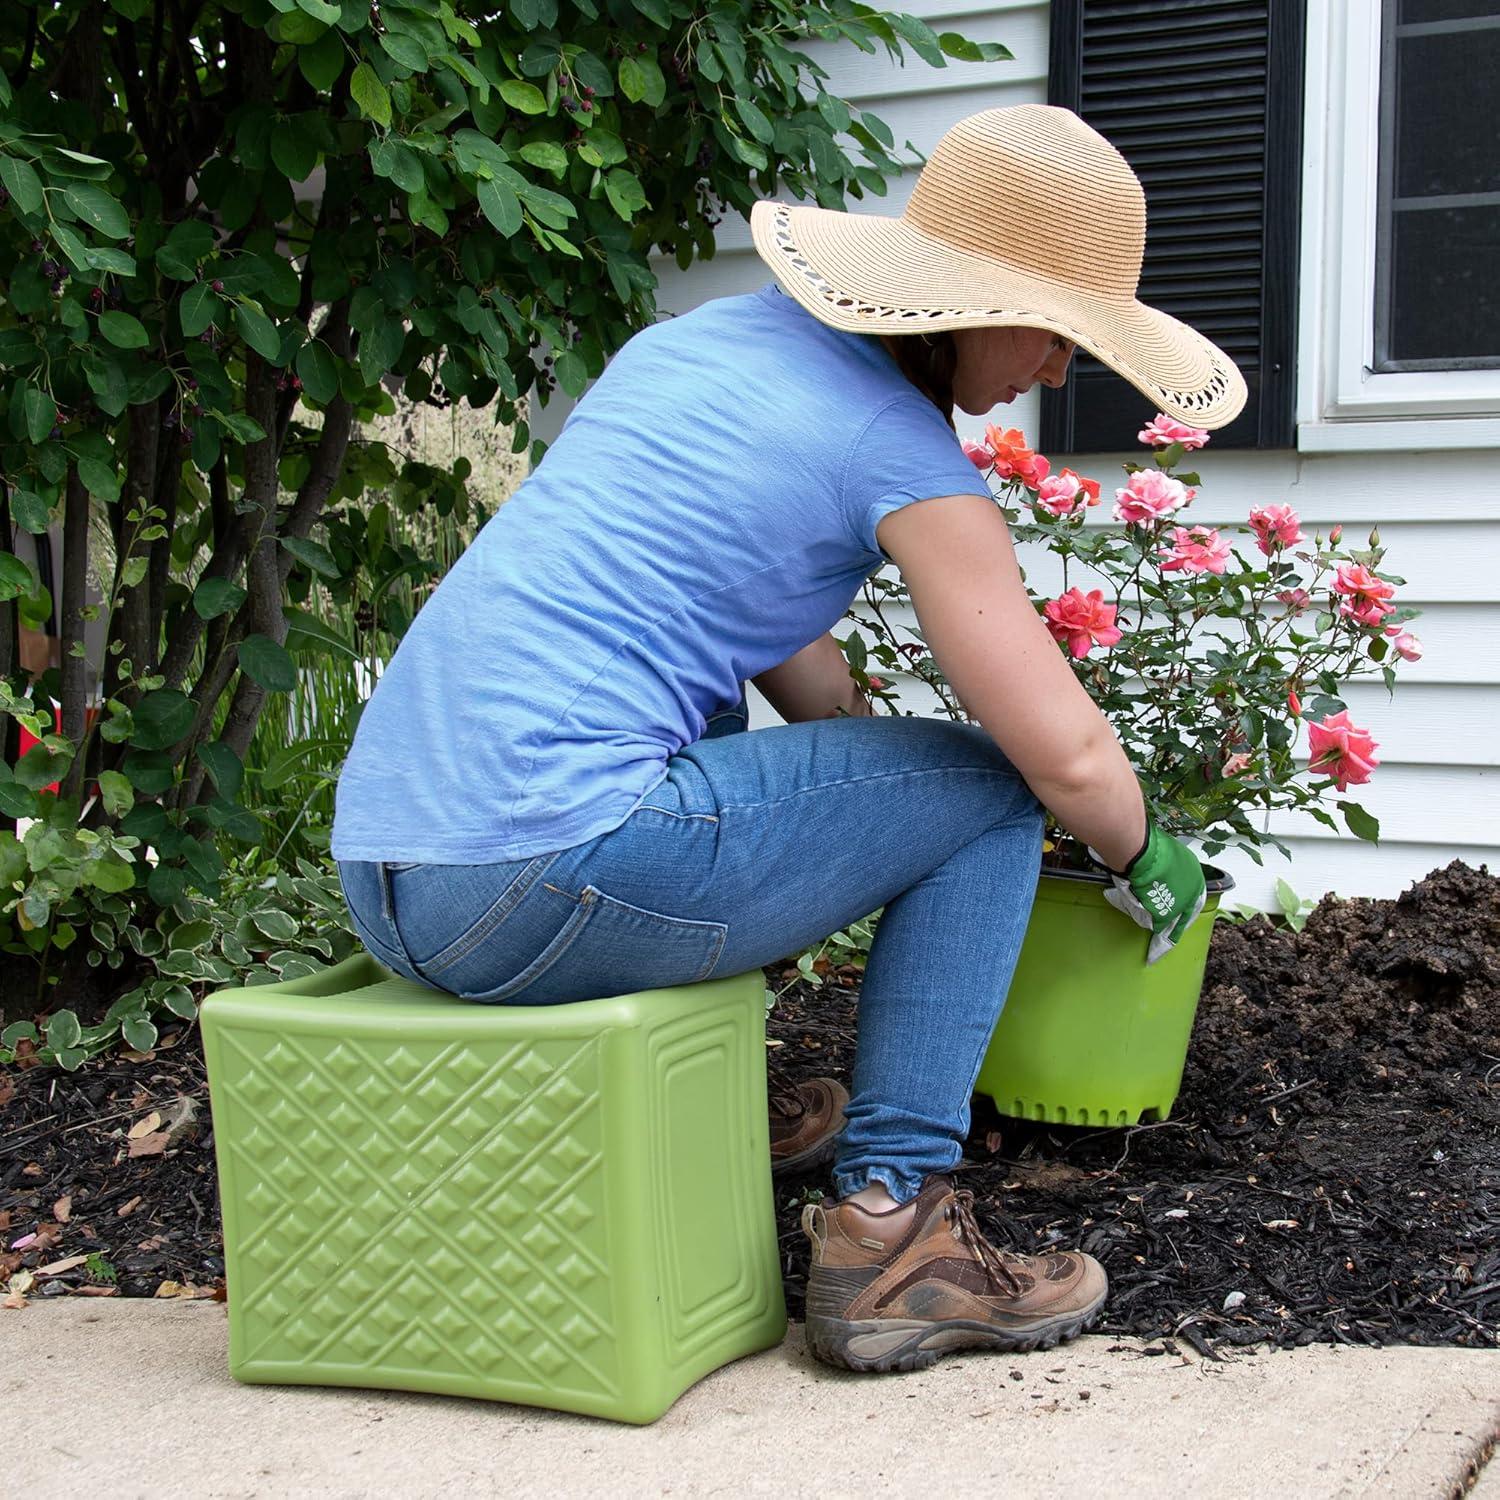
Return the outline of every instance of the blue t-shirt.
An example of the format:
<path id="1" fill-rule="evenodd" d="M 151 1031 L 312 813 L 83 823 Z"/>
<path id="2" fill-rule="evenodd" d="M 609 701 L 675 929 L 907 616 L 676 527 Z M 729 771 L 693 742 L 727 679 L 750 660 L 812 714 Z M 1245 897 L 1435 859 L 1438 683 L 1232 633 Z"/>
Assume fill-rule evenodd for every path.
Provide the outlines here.
<path id="1" fill-rule="evenodd" d="M 722 297 L 635 333 L 573 410 L 542 461 L 484 527 L 419 611 L 368 701 L 337 787 L 332 852 L 336 858 L 482 864 L 572 847 L 619 826 L 665 778 L 668 758 L 702 736 L 708 716 L 738 703 L 741 686 L 838 625 L 865 579 L 885 562 L 874 528 L 886 513 L 927 496 L 989 492 L 936 407 L 910 385 L 877 337 L 832 330 L 771 283 L 752 293 Z"/>

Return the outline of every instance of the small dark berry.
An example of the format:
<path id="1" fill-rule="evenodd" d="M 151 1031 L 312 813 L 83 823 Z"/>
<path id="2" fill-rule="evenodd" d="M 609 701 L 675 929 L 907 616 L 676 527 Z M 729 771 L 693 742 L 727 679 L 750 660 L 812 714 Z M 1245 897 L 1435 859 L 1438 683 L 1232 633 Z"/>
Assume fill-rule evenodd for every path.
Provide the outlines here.
<path id="1" fill-rule="evenodd" d="M 30 247 L 32 254 L 42 254 L 46 248 L 45 243 L 39 239 L 33 239 Z"/>
<path id="2" fill-rule="evenodd" d="M 574 100 L 571 96 L 564 96 L 563 101 L 564 108 L 570 112 L 576 111 L 577 106 Z"/>
<path id="3" fill-rule="evenodd" d="M 302 390 L 302 383 L 299 377 L 294 375 L 291 379 L 291 388 L 295 390 Z"/>
<path id="4" fill-rule="evenodd" d="M 185 439 L 192 439 L 194 429 L 186 424 L 182 425 L 182 434 Z"/>
<path id="5" fill-rule="evenodd" d="M 177 425 L 178 419 L 178 414 L 174 411 L 168 413 L 164 420 L 163 425 L 168 429 L 172 429 Z"/>
<path id="6" fill-rule="evenodd" d="M 194 403 L 191 408 L 193 416 L 203 416 L 205 408 L 200 404 Z"/>
<path id="7" fill-rule="evenodd" d="M 645 53 L 647 49 L 647 43 L 644 41 L 639 41 L 636 49 L 638 54 Z"/>
<path id="8" fill-rule="evenodd" d="M 595 96 L 596 90 L 591 86 L 583 85 L 582 92 L 585 98 L 591 99 Z"/>
<path id="9" fill-rule="evenodd" d="M 195 390 L 199 388 L 199 383 L 195 377 L 188 377 L 185 383 L 188 389 Z"/>
<path id="10" fill-rule="evenodd" d="M 103 300 L 104 294 L 101 288 L 94 286 L 89 293 L 91 302 L 97 303 Z"/>
<path id="11" fill-rule="evenodd" d="M 215 278 L 211 284 L 212 290 L 216 293 L 222 293 L 224 289 L 224 284 L 221 279 Z"/>
<path id="12" fill-rule="evenodd" d="M 586 112 L 591 112 L 593 108 L 593 105 L 589 100 L 584 100 L 581 106 L 582 110 Z"/>
<path id="13" fill-rule="evenodd" d="M 62 436 L 62 427 L 55 424 L 48 437 L 55 438 Z"/>
<path id="14" fill-rule="evenodd" d="M 57 277 L 60 268 L 55 261 L 49 259 L 44 261 L 41 270 L 44 277 L 48 279 L 53 279 Z"/>

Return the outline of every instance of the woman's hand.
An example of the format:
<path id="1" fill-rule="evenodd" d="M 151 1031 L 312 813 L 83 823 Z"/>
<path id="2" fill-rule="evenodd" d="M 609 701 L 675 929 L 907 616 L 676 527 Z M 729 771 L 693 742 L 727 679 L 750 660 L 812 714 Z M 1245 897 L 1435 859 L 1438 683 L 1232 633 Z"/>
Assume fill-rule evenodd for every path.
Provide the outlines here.
<path id="1" fill-rule="evenodd" d="M 1206 884 L 1199 859 L 1184 843 L 1162 832 L 1149 817 L 1146 843 L 1121 872 L 1111 869 L 1091 847 L 1088 853 L 1109 871 L 1113 887 L 1104 891 L 1105 900 L 1150 932 L 1146 961 L 1150 966 L 1176 945 L 1206 903 Z"/>

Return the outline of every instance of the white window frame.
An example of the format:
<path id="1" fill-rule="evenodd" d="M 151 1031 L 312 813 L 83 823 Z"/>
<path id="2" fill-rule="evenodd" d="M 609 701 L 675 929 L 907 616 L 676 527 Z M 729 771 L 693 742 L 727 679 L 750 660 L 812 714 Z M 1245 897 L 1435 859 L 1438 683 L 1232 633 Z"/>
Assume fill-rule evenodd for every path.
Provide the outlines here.
<path id="1" fill-rule="evenodd" d="M 1382 11 L 1378 0 L 1311 0 L 1308 11 L 1302 250 L 1298 369 L 1297 446 L 1302 452 L 1500 447 L 1500 369 L 1373 372 Z"/>

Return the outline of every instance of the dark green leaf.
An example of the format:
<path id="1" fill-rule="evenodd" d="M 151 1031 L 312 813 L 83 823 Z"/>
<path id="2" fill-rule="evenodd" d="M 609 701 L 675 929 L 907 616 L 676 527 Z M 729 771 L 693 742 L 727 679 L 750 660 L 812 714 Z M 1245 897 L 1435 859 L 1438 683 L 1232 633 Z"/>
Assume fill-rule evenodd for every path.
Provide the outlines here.
<path id="1" fill-rule="evenodd" d="M 737 95 L 734 101 L 736 109 L 746 127 L 755 138 L 764 144 L 769 145 L 774 141 L 775 131 L 769 119 L 759 107 L 747 98 Z"/>
<path id="2" fill-rule="evenodd" d="M 338 392 L 338 375 L 335 359 L 328 347 L 321 339 L 313 339 L 299 350 L 295 362 L 298 375 L 302 381 L 305 393 L 314 400 L 327 403 Z"/>
<path id="3" fill-rule="evenodd" d="M 362 114 L 388 128 L 392 120 L 390 95 L 371 65 L 362 61 L 351 75 L 350 88 L 351 96 Z"/>
<path id="4" fill-rule="evenodd" d="M 1343 813 L 1350 832 L 1362 839 L 1375 843 L 1379 841 L 1379 822 L 1358 804 L 1340 799 L 1336 804 Z"/>
<path id="5" fill-rule="evenodd" d="M 292 659 L 283 646 L 263 634 L 252 634 L 240 643 L 238 650 L 238 661 L 241 668 L 251 679 L 268 691 L 283 692 L 292 690 L 296 682 L 296 670 Z"/>
<path id="6" fill-rule="evenodd" d="M 273 321 L 253 303 L 243 302 L 235 305 L 235 320 L 245 341 L 265 359 L 274 361 L 279 355 L 281 345 L 280 336 Z"/>
<path id="7" fill-rule="evenodd" d="M 238 609 L 246 597 L 246 590 L 226 579 L 211 577 L 199 583 L 193 594 L 193 606 L 196 613 L 204 620 L 211 620 L 231 610 Z"/>
<path id="8" fill-rule="evenodd" d="M 284 537 L 280 543 L 286 551 L 313 571 L 325 577 L 336 578 L 340 576 L 340 569 L 332 554 L 326 546 L 306 538 Z"/>
<path id="9" fill-rule="evenodd" d="M 138 749 L 161 750 L 173 745 L 191 729 L 196 711 L 192 700 L 178 690 L 160 689 L 143 696 L 133 709 L 134 729 L 129 742 Z"/>
<path id="10" fill-rule="evenodd" d="M 547 104 L 541 90 L 533 84 L 519 80 L 509 79 L 499 84 L 499 92 L 502 99 L 513 108 L 527 114 L 540 114 L 546 112 Z"/>
<path id="11" fill-rule="evenodd" d="M 621 219 L 630 222 L 638 211 L 647 206 L 647 199 L 638 178 L 626 168 L 616 168 L 609 171 L 605 179 L 606 197 Z"/>
<path id="12" fill-rule="evenodd" d="M 10 499 L 11 514 L 18 526 L 31 534 L 41 534 L 47 530 L 50 517 L 50 509 L 46 501 L 30 490 L 18 489 L 12 492 Z"/>
<path id="13" fill-rule="evenodd" d="M 216 296 L 208 282 L 199 282 L 185 292 L 178 306 L 180 324 L 185 337 L 195 337 L 207 329 L 214 319 L 219 304 Z"/>
<path id="14" fill-rule="evenodd" d="M 121 240 L 129 237 L 131 230 L 128 214 L 116 198 L 103 188 L 91 183 L 70 183 L 64 190 L 64 198 L 78 216 L 107 238 Z"/>
<path id="15" fill-rule="evenodd" d="M 477 192 L 478 201 L 485 216 L 499 233 L 508 237 L 520 229 L 522 222 L 522 212 L 519 200 L 510 188 L 492 179 L 479 181 Z"/>
<path id="16" fill-rule="evenodd" d="M 238 795 L 243 779 L 243 764 L 233 749 L 221 741 L 215 741 L 197 746 L 197 753 L 220 792 L 226 797 L 233 798 Z"/>

